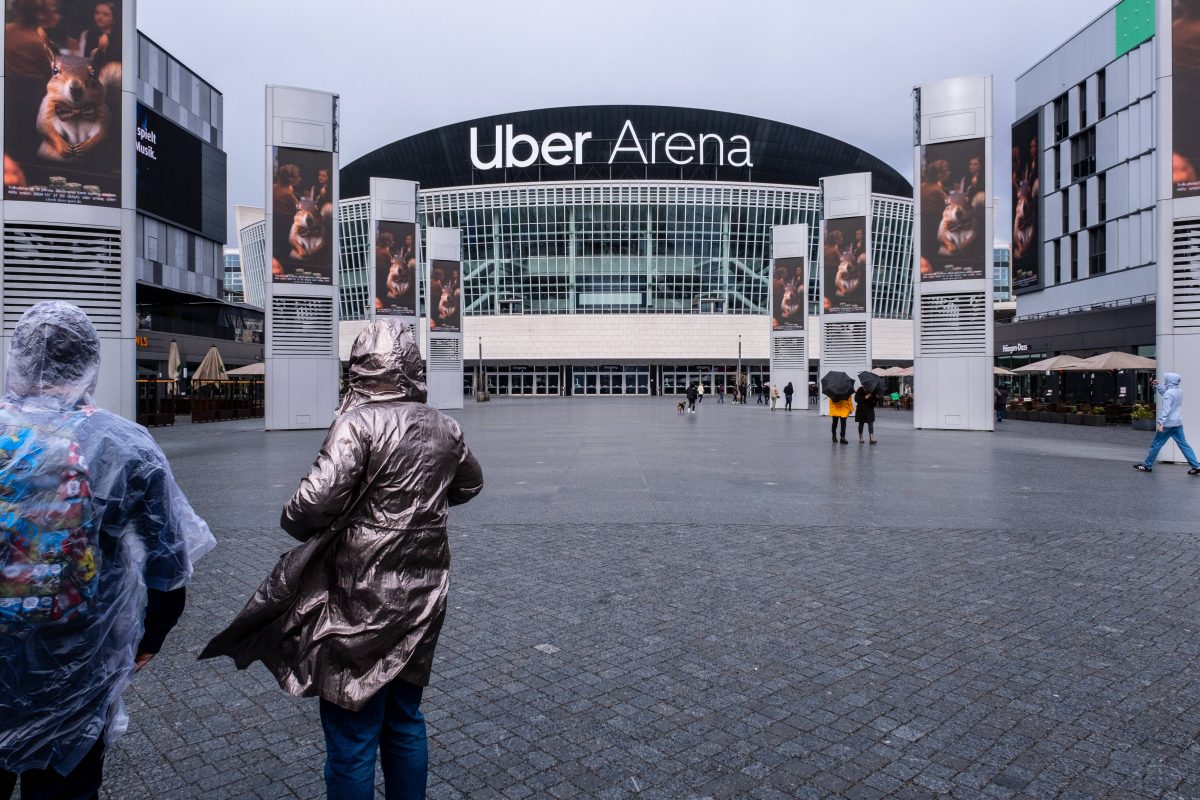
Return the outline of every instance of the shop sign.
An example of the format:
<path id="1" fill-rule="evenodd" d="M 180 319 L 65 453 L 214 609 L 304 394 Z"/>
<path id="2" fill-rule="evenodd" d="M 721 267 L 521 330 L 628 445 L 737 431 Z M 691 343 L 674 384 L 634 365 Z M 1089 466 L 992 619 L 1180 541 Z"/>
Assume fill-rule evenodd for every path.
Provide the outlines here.
<path id="1" fill-rule="evenodd" d="M 137 347 L 149 347 L 149 338 L 146 336 L 138 335 L 135 340 Z"/>
<path id="2" fill-rule="evenodd" d="M 1026 343 L 1019 343 L 1001 345 L 1002 354 L 1012 354 L 1028 352 L 1030 348 Z"/>

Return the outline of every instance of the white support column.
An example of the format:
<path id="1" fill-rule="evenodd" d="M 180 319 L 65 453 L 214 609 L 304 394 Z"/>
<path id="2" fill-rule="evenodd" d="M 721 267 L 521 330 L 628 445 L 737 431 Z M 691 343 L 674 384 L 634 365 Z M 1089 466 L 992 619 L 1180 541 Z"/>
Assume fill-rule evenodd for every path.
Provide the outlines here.
<path id="1" fill-rule="evenodd" d="M 806 223 L 772 227 L 772 262 L 770 280 L 771 325 L 770 330 L 770 381 L 778 386 L 781 394 L 789 381 L 793 386 L 793 409 L 808 410 L 808 283 L 809 227 Z"/>
<path id="2" fill-rule="evenodd" d="M 88 315 L 99 333 L 102 365 L 94 398 L 96 405 L 133 420 L 135 416 L 137 243 L 135 137 L 138 48 L 136 0 L 119 0 L 122 52 L 93 63 L 102 81 L 114 72 L 113 62 L 119 62 L 120 86 L 109 103 L 105 140 L 85 154 L 69 159 L 43 157 L 43 138 L 34 125 L 46 87 L 46 75 L 3 74 L 0 81 L 3 90 L 4 152 L 12 167 L 0 203 L 0 224 L 3 230 L 3 256 L 0 260 L 0 302 L 6 322 L 0 330 L 0 385 L 2 387 L 14 319 L 39 300 L 60 300 L 76 305 Z M 64 64 L 63 77 L 69 76 L 70 64 Z"/>
<path id="3" fill-rule="evenodd" d="M 1157 319 L 1156 342 L 1157 377 L 1161 381 L 1165 372 L 1180 374 L 1184 392 L 1183 419 L 1194 450 L 1200 443 L 1200 315 L 1200 194 L 1194 182 L 1175 184 L 1173 173 L 1173 154 L 1178 153 L 1197 170 L 1200 166 L 1194 154 L 1200 152 L 1200 132 L 1191 122 L 1195 117 L 1195 104 L 1200 94 L 1200 70 L 1190 69 L 1186 47 L 1179 64 L 1175 63 L 1173 35 L 1174 4 L 1169 0 L 1156 0 L 1156 96 L 1154 104 L 1156 115 L 1156 207 Z M 1160 461 L 1181 463 L 1186 460 L 1172 441 L 1159 454 Z"/>
<path id="4" fill-rule="evenodd" d="M 370 237 L 369 280 L 371 303 L 368 313 L 370 319 L 382 318 L 401 328 L 408 328 L 418 339 L 417 326 L 419 311 L 419 279 L 423 262 L 420 252 L 420 232 L 416 223 L 418 184 L 412 181 L 371 177 L 369 184 L 371 218 Z"/>
<path id="5" fill-rule="evenodd" d="M 820 362 L 818 380 L 831 371 L 845 372 L 857 382 L 859 373 L 871 369 L 872 337 L 872 296 L 871 199 L 872 177 L 869 172 L 822 178 L 823 208 L 820 247 Z M 819 408 L 822 415 L 828 414 L 829 397 L 819 393 Z"/>
<path id="6" fill-rule="evenodd" d="M 338 196 L 337 95 L 313 90 L 268 86 L 266 90 L 266 252 L 271 266 L 266 295 L 266 430 L 321 429 L 331 424 L 337 406 L 340 376 L 337 342 L 339 247 L 336 220 Z M 323 197 L 318 188 L 320 172 L 326 170 L 331 193 Z"/>
<path id="7" fill-rule="evenodd" d="M 427 364 L 428 404 L 440 409 L 463 409 L 462 271 L 460 230 L 456 229 L 431 227 L 426 230 L 428 327 Z"/>
<path id="8" fill-rule="evenodd" d="M 993 238 L 992 161 L 992 76 L 956 77 L 916 88 L 915 113 L 919 126 L 914 149 L 915 201 L 914 224 L 914 426 L 918 428 L 992 431 L 994 427 L 993 378 L 992 245 Z"/>

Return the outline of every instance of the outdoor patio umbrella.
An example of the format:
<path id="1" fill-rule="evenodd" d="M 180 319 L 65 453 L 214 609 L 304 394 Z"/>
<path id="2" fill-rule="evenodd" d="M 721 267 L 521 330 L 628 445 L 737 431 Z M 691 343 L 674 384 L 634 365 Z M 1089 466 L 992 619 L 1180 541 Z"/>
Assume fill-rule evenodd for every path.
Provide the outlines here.
<path id="1" fill-rule="evenodd" d="M 885 383 L 881 376 L 871 371 L 863 371 L 858 374 L 858 379 L 864 389 L 873 394 L 878 395 L 884 394 L 886 389 Z"/>
<path id="2" fill-rule="evenodd" d="M 209 383 L 226 380 L 227 374 L 222 358 L 216 346 L 211 346 L 201 363 L 192 376 L 192 386 L 199 386 Z"/>
<path id="3" fill-rule="evenodd" d="M 846 373 L 839 371 L 830 371 L 820 381 L 822 393 L 834 400 L 844 400 L 850 397 L 854 391 L 854 380 Z"/>
<path id="4" fill-rule="evenodd" d="M 261 376 L 265 375 L 265 365 L 262 361 L 233 369 L 227 371 L 227 375 L 232 376 Z"/>
<path id="5" fill-rule="evenodd" d="M 898 368 L 896 372 L 892 373 L 893 376 L 898 377 L 910 377 L 914 375 L 914 368 L 911 366 L 903 368 Z"/>
<path id="6" fill-rule="evenodd" d="M 1065 370 L 1075 366 L 1082 360 L 1079 358 L 1067 355 L 1061 355 L 1025 365 L 1014 370 L 1015 373 L 1033 373 Z"/>
<path id="7" fill-rule="evenodd" d="M 1135 370 L 1151 370 L 1156 368 L 1156 360 L 1124 352 L 1114 351 L 1090 357 L 1067 369 L 1069 371 L 1085 372 L 1100 371 Z"/>
<path id="8" fill-rule="evenodd" d="M 878 376 L 884 376 L 888 375 L 891 368 L 875 367 L 870 370 L 870 372 Z"/>
<path id="9" fill-rule="evenodd" d="M 1002 367 L 994 366 L 994 376 L 1009 376 L 1017 374 Z"/>
<path id="10" fill-rule="evenodd" d="M 179 349 L 176 341 L 172 340 L 169 347 L 167 371 L 167 377 L 170 381 L 167 386 L 167 392 L 168 396 L 174 396 L 178 391 L 178 381 L 181 375 L 181 359 Z"/>

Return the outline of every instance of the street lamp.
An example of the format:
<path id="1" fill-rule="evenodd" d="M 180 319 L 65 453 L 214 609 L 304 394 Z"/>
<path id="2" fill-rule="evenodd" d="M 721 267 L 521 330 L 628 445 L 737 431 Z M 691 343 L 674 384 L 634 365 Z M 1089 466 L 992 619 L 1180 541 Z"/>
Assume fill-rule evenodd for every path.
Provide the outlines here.
<path id="1" fill-rule="evenodd" d="M 738 334 L 738 351 L 737 366 L 735 374 L 735 386 L 740 388 L 741 384 L 741 372 L 742 350 L 742 335 Z M 745 400 L 743 396 L 743 404 Z"/>
<path id="2" fill-rule="evenodd" d="M 476 394 L 477 402 L 485 401 L 490 399 L 487 393 L 486 388 L 483 366 L 482 349 L 482 336 L 478 337 L 478 374 L 476 386 Z"/>

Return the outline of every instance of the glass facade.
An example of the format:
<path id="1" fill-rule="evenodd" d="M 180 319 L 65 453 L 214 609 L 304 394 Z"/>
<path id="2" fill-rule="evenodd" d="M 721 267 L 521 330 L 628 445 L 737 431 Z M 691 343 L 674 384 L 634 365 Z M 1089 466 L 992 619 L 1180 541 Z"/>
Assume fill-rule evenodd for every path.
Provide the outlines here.
<path id="1" fill-rule="evenodd" d="M 224 254 L 223 295 L 226 302 L 243 302 L 244 298 L 242 268 L 240 252 L 236 248 L 225 247 Z"/>
<path id="2" fill-rule="evenodd" d="M 1006 247 L 996 247 L 993 251 L 993 302 L 1007 302 L 1013 299 L 1011 275 L 1011 262 L 1010 249 Z"/>
<path id="3" fill-rule="evenodd" d="M 421 190 L 418 213 L 422 227 L 452 227 L 462 231 L 464 271 L 464 305 L 467 315 L 517 314 L 690 313 L 766 314 L 772 226 L 807 222 L 810 227 L 810 302 L 812 313 L 818 313 L 817 257 L 820 216 L 820 191 L 807 187 L 675 182 L 617 182 L 508 185 Z M 912 289 L 912 200 L 878 195 L 872 197 L 876 317 L 911 319 Z M 369 201 L 364 197 L 341 202 L 341 319 L 366 319 L 368 298 Z"/>

